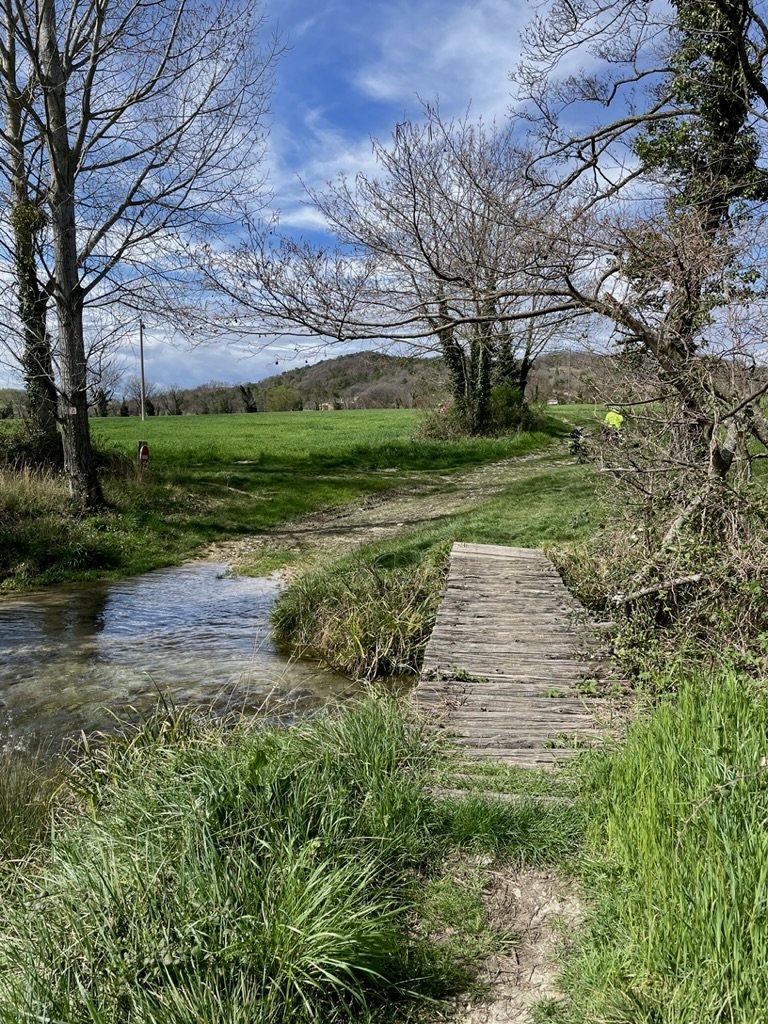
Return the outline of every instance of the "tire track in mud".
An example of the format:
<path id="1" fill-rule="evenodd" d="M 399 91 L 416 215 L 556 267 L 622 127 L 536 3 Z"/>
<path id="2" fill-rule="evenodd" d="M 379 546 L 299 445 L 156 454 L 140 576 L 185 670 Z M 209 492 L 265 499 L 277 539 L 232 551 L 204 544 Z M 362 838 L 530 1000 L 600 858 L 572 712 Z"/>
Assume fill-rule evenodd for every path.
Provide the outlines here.
<path id="1" fill-rule="evenodd" d="M 265 533 L 249 535 L 214 545 L 208 550 L 207 557 L 228 563 L 235 570 L 272 553 L 290 552 L 308 559 L 320 554 L 343 554 L 371 541 L 390 538 L 447 515 L 469 510 L 501 492 L 512 483 L 526 475 L 530 463 L 545 462 L 549 465 L 558 465 L 551 448 L 485 465 L 463 473 L 438 476 L 402 486 L 382 494 L 368 495 L 352 503 L 322 510 L 280 525 Z"/>

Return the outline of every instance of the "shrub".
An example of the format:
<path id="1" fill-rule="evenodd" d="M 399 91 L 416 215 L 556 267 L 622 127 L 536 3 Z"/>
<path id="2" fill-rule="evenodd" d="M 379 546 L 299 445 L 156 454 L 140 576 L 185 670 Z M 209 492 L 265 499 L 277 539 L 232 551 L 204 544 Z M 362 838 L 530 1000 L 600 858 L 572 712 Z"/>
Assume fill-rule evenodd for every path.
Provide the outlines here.
<path id="1" fill-rule="evenodd" d="M 566 582 L 586 606 L 618 624 L 615 647 L 628 674 L 654 692 L 675 682 L 668 665 L 721 665 L 726 658 L 734 667 L 760 674 L 764 671 L 768 654 L 768 608 L 764 596 L 768 587 L 768 543 L 759 531 L 750 531 L 740 540 L 728 545 L 705 538 L 684 537 L 673 547 L 650 557 L 642 529 L 613 528 L 574 549 L 551 552 Z"/>
<path id="2" fill-rule="evenodd" d="M 28 421 L 23 421 L 13 429 L 0 432 L 0 468 L 12 471 L 43 471 L 60 470 L 63 466 L 63 451 L 59 434 L 44 432 L 34 429 Z"/>
<path id="3" fill-rule="evenodd" d="M 467 430 L 456 406 L 452 405 L 447 407 L 443 406 L 438 410 L 433 410 L 427 413 L 422 420 L 416 433 L 417 438 L 425 440 L 440 441 L 455 441 L 467 436 Z"/>
<path id="4" fill-rule="evenodd" d="M 539 415 L 526 403 L 520 388 L 510 384 L 498 384 L 492 388 L 490 396 L 489 411 L 489 432 L 498 433 L 516 429 L 527 430 L 535 430 L 540 428 L 543 422 L 543 417 Z"/>
<path id="5" fill-rule="evenodd" d="M 482 433 L 486 436 L 502 435 L 509 432 L 546 430 L 552 426 L 542 414 L 531 407 L 525 401 L 519 387 L 507 384 L 499 384 L 492 388 L 489 398 L 487 422 Z M 472 432 L 468 428 L 459 408 L 454 404 L 428 413 L 420 425 L 417 436 L 423 439 L 451 441 L 470 436 Z"/>

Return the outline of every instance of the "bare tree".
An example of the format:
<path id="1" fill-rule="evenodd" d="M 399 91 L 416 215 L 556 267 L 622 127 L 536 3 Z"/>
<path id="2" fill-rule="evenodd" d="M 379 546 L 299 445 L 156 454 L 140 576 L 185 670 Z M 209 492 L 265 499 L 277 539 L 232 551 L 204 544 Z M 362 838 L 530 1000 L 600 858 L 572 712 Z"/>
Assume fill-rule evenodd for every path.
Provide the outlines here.
<path id="1" fill-rule="evenodd" d="M 186 401 L 186 396 L 184 391 L 178 384 L 171 384 L 163 391 L 158 396 L 158 403 L 168 415 L 182 415 Z"/>
<path id="2" fill-rule="evenodd" d="M 570 300 L 550 302 L 535 296 L 525 278 L 527 265 L 536 259 L 537 232 L 532 229 L 525 176 L 526 156 L 516 148 L 510 129 L 488 129 L 468 121 L 444 121 L 437 109 L 427 107 L 425 123 L 398 124 L 389 145 L 373 142 L 379 173 L 340 181 L 310 196 L 340 243 L 336 249 L 323 249 L 287 237 L 274 246 L 270 234 L 239 252 L 231 268 L 230 293 L 273 331 L 325 336 L 342 341 L 371 339 L 441 352 L 448 368 L 454 399 L 465 427 L 472 433 L 487 429 L 492 382 L 512 384 L 523 393 L 530 368 L 541 348 L 583 310 Z"/>
<path id="3" fill-rule="evenodd" d="M 113 362 L 109 349 L 99 348 L 94 352 L 90 352 L 87 362 L 88 372 L 88 406 L 94 408 L 98 416 L 107 416 L 110 402 L 114 397 L 123 374 L 122 369 Z"/>
<path id="4" fill-rule="evenodd" d="M 636 4 L 590 0 L 578 5 L 556 0 L 528 33 L 532 56 L 520 75 L 535 106 L 534 124 L 542 148 L 528 171 L 550 215 L 549 265 L 542 275 L 542 291 L 552 299 L 569 298 L 602 319 L 637 370 L 634 381 L 635 397 L 649 410 L 651 398 L 667 407 L 666 429 L 655 425 L 648 436 L 656 438 L 656 471 L 673 484 L 675 509 L 661 535 L 667 543 L 687 518 L 722 504 L 723 486 L 737 463 L 759 453 L 746 442 L 751 438 L 763 452 L 768 441 L 768 428 L 759 401 L 765 389 L 756 366 L 756 318 L 762 319 L 765 237 L 764 201 L 768 198 L 768 176 L 761 165 L 766 90 L 763 84 L 768 31 L 752 5 L 741 0 L 698 0 L 684 4 Z M 579 133 L 563 131 L 565 109 L 589 100 L 621 113 Z M 602 70 L 557 77 L 558 61 L 577 52 Z M 646 489 L 655 460 L 648 458 L 645 467 L 627 467 L 626 477 Z M 658 441 L 666 439 L 663 456 Z"/>
<path id="5" fill-rule="evenodd" d="M 140 377 L 132 376 L 127 380 L 123 393 L 123 399 L 137 416 L 141 411 L 142 403 L 142 383 Z M 147 415 L 154 415 L 155 404 L 160 402 L 161 396 L 161 388 L 150 380 L 144 380 L 144 403 L 148 410 L 151 406 L 153 411 Z"/>
<path id="6" fill-rule="evenodd" d="M 764 362 L 765 297 L 768 280 L 768 172 L 766 154 L 768 29 L 757 4 L 742 0 L 678 0 L 640 4 L 616 0 L 552 0 L 530 28 L 528 61 L 516 76 L 527 96 L 532 131 L 539 147 L 527 173 L 546 214 L 549 260 L 538 269 L 542 293 L 552 301 L 569 299 L 592 313 L 619 355 L 610 399 L 623 405 L 626 418 L 623 440 L 610 439 L 600 461 L 620 487 L 613 507 L 627 510 L 630 522 L 608 557 L 589 566 L 592 581 L 602 578 L 594 566 L 604 565 L 603 590 L 629 611 L 639 603 L 667 621 L 688 622 L 698 638 L 719 628 L 717 647 L 742 639 L 759 653 L 755 638 L 764 628 L 767 505 L 762 487 L 753 480 L 753 468 L 768 456 L 768 430 L 763 401 L 768 385 Z M 585 124 L 590 105 L 597 113 Z"/>
<path id="7" fill-rule="evenodd" d="M 236 221 L 262 197 L 264 183 L 258 171 L 275 41 L 262 46 L 263 18 L 257 6 L 242 0 L 220 0 L 204 5 L 185 0 L 6 0 L 3 10 L 4 34 L 3 72 L 7 81 L 12 66 L 17 77 L 4 93 L 13 96 L 22 118 L 23 168 L 14 170 L 12 132 L 6 132 L 7 160 L 2 161 L 9 183 L 22 179 L 29 195 L 44 198 L 45 224 L 37 241 L 38 274 L 55 307 L 58 330 L 60 417 L 65 463 L 73 496 L 84 509 L 100 505 L 102 498 L 91 450 L 87 416 L 87 320 L 89 307 L 103 308 L 120 302 L 124 310 L 174 309 L 178 318 L 192 324 L 196 318 L 187 292 L 196 266 L 195 249 L 208 235 Z M 11 46 L 19 57 L 10 62 Z"/>

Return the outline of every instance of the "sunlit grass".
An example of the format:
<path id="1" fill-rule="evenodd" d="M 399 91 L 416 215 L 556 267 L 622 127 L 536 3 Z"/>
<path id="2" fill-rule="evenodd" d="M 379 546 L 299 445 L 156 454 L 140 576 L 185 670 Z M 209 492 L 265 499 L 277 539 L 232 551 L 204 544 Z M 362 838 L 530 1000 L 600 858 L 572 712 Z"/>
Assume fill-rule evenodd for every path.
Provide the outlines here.
<path id="1" fill-rule="evenodd" d="M 594 832 L 586 854 L 587 889 L 594 899 L 590 927 L 568 972 L 572 1006 L 567 1019 L 670 1024 L 711 1021 L 754 1024 L 768 1019 L 768 835 L 768 695 L 763 687 L 732 674 L 682 681 L 678 697 L 663 704 L 632 728 L 625 745 L 610 755 L 595 755 L 587 783 L 594 812 Z"/>
<path id="2" fill-rule="evenodd" d="M 104 475 L 104 490 L 110 506 L 101 514 L 84 518 L 72 514 L 63 483 L 50 477 L 51 490 L 33 495 L 29 477 L 9 478 L 0 493 L 0 589 L 12 589 L 68 580 L 117 577 L 179 562 L 217 541 L 263 531 L 316 510 L 341 505 L 367 495 L 430 482 L 446 487 L 438 478 L 483 463 L 533 451 L 548 445 L 561 427 L 551 423 L 544 432 L 440 442 L 413 438 L 420 414 L 413 410 L 371 410 L 361 411 L 152 418 L 143 423 L 134 417 L 92 420 L 95 442 L 111 454 L 105 461 L 114 469 Z M 152 454 L 149 469 L 141 473 L 134 464 L 137 440 L 148 440 Z"/>

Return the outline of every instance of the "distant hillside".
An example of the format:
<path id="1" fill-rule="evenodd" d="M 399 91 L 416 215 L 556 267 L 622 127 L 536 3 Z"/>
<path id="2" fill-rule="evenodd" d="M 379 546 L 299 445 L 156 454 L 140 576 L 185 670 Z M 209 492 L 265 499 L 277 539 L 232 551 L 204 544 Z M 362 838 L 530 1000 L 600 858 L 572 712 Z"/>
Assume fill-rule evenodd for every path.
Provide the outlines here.
<path id="1" fill-rule="evenodd" d="M 176 414 L 287 411 L 296 409 L 434 407 L 447 400 L 448 392 L 445 368 L 441 359 L 397 357 L 375 352 L 351 354 L 284 371 L 257 382 L 235 386 L 214 382 L 191 389 L 170 389 L 150 395 L 155 412 Z M 112 412 L 119 412 L 121 404 L 132 413 L 136 413 L 137 397 L 134 393 L 124 403 L 112 402 Z"/>
<path id="2" fill-rule="evenodd" d="M 398 357 L 376 352 L 363 352 L 328 359 L 312 365 L 289 370 L 263 380 L 250 386 L 258 401 L 266 407 L 275 400 L 275 389 L 294 389 L 304 408 L 331 405 L 347 408 L 425 407 L 438 404 L 446 399 L 448 392 L 445 367 L 441 359 Z"/>
<path id="3" fill-rule="evenodd" d="M 446 369 L 442 359 L 394 356 L 377 352 L 360 352 L 341 356 L 281 372 L 259 381 L 240 385 L 212 382 L 193 388 L 168 388 L 163 391 L 149 384 L 147 393 L 149 414 L 210 414 L 329 408 L 434 408 L 450 400 Z M 607 356 L 559 349 L 539 356 L 530 378 L 527 399 L 532 402 L 561 401 L 591 401 L 602 392 L 609 360 Z M 139 409 L 138 382 L 130 381 L 122 398 L 119 390 L 108 406 L 110 414 L 137 414 Z M 15 389 L 0 389 L 0 418 L 23 415 L 25 392 Z"/>
<path id="4" fill-rule="evenodd" d="M 529 378 L 527 397 L 530 402 L 590 402 L 603 399 L 610 388 L 609 379 L 612 360 L 608 355 L 576 350 L 555 350 L 540 354 Z"/>
<path id="5" fill-rule="evenodd" d="M 0 419 L 14 418 L 22 416 L 25 404 L 25 394 L 22 390 L 11 388 L 0 388 Z"/>

